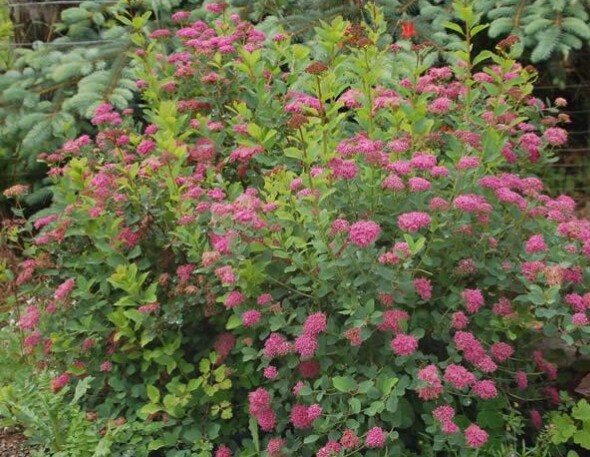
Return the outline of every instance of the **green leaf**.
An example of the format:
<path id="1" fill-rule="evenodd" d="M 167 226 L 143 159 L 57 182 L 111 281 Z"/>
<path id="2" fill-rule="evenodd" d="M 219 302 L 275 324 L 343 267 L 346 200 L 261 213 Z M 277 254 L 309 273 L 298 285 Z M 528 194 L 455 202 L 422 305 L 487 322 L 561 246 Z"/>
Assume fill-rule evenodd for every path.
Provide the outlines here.
<path id="1" fill-rule="evenodd" d="M 150 416 L 150 415 L 155 413 L 161 411 L 161 409 L 158 405 L 150 403 L 151 404 L 147 404 L 140 408 L 138 412 L 138 416 L 143 419 L 145 419 Z"/>
<path id="2" fill-rule="evenodd" d="M 388 396 L 399 380 L 399 378 L 393 377 L 387 377 L 383 382 L 381 389 L 383 396 Z"/>
<path id="3" fill-rule="evenodd" d="M 332 378 L 332 382 L 334 387 L 339 391 L 345 393 L 354 391 L 356 389 L 357 385 L 356 381 L 350 376 L 337 376 Z"/>
<path id="4" fill-rule="evenodd" d="M 260 452 L 260 445 L 258 429 L 258 424 L 255 418 L 251 416 L 249 422 L 249 428 L 255 448 L 258 453 Z"/>
<path id="5" fill-rule="evenodd" d="M 315 435 L 309 435 L 304 438 L 304 444 L 311 444 L 317 441 L 320 437 L 321 436 L 317 435 L 313 434 Z"/>
<path id="6" fill-rule="evenodd" d="M 491 51 L 487 50 L 483 50 L 475 57 L 473 61 L 473 65 L 477 65 L 482 62 L 486 60 L 491 59 L 494 55 Z"/>
<path id="7" fill-rule="evenodd" d="M 552 432 L 551 439 L 552 443 L 556 445 L 566 443 L 573 435 L 577 429 L 570 417 L 564 414 L 556 414 L 552 419 L 552 423 L 554 427 Z"/>
<path id="8" fill-rule="evenodd" d="M 150 442 L 148 446 L 148 450 L 157 450 L 167 445 L 163 439 L 157 439 Z"/>
<path id="9" fill-rule="evenodd" d="M 231 330 L 239 327 L 242 325 L 242 321 L 240 317 L 234 314 L 235 315 L 231 315 L 226 324 L 226 330 Z"/>
<path id="10" fill-rule="evenodd" d="M 442 24 L 444 28 L 455 31 L 456 32 L 463 36 L 465 34 L 463 29 L 462 28 L 462 27 L 455 23 L 451 22 L 446 22 Z"/>
<path id="11" fill-rule="evenodd" d="M 475 36 L 481 32 L 489 27 L 489 24 L 481 24 L 474 26 L 470 31 L 472 36 Z"/>
<path id="12" fill-rule="evenodd" d="M 573 438 L 574 442 L 579 445 L 586 450 L 590 450 L 590 426 L 586 424 L 582 430 L 578 430 L 574 433 Z"/>
<path id="13" fill-rule="evenodd" d="M 356 414 L 358 414 L 361 410 L 361 402 L 358 398 L 354 397 L 348 400 L 348 403 L 351 413 Z"/>
<path id="14" fill-rule="evenodd" d="M 572 410 L 572 417 L 586 423 L 590 424 L 590 405 L 586 399 L 581 399 L 577 404 Z"/>
<path id="15" fill-rule="evenodd" d="M 84 378 L 77 383 L 75 390 L 74 396 L 70 403 L 72 405 L 77 403 L 86 393 L 90 389 L 92 381 L 95 379 L 89 376 Z"/>
<path id="16" fill-rule="evenodd" d="M 371 405 L 365 410 L 365 414 L 371 417 L 376 415 L 377 414 L 382 412 L 385 408 L 385 403 L 382 401 L 375 401 L 371 403 Z"/>
<path id="17" fill-rule="evenodd" d="M 159 389 L 152 385 L 147 385 L 146 388 L 146 392 L 150 402 L 155 404 L 159 403 L 160 398 L 160 394 Z"/>

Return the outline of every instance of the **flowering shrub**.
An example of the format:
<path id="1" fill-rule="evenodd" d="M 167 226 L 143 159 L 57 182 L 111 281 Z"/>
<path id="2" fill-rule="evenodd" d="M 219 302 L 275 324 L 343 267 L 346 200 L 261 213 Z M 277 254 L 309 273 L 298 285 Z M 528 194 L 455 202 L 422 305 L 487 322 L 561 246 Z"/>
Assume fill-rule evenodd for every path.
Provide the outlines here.
<path id="1" fill-rule="evenodd" d="M 590 223 L 576 219 L 571 198 L 544 195 L 542 182 L 528 173 L 550 157 L 551 147 L 565 141 L 558 114 L 531 96 L 533 72 L 513 60 L 509 43 L 500 43 L 499 54 L 470 55 L 470 40 L 481 29 L 465 9 L 465 40 L 452 67 L 425 67 L 422 46 L 388 42 L 381 12 L 369 4 L 370 23 L 356 27 L 339 18 L 319 29 L 314 47 L 291 44 L 285 35 L 266 36 L 216 4 L 210 7 L 211 22 L 187 22 L 187 15 L 177 14 L 178 28 L 133 35 L 147 126 L 135 123 L 132 111 L 117 112 L 109 105 L 101 105 L 92 121 L 102 129 L 95 139 L 83 135 L 44 157 L 55 181 L 55 203 L 31 222 L 37 232 L 16 279 L 23 294 L 36 297 L 20 319 L 28 350 L 63 372 L 53 383 L 56 392 L 76 378 L 92 375 L 95 394 L 86 407 L 101 416 L 158 424 L 153 436 L 129 438 L 137 455 L 164 448 L 168 455 L 266 456 L 423 455 L 426 450 L 497 448 L 520 440 L 529 424 L 529 411 L 549 409 L 558 403 L 557 368 L 534 344 L 542 334 L 562 337 L 570 344 L 584 342 L 590 333 L 587 318 L 590 296 L 583 290 L 590 247 Z"/>

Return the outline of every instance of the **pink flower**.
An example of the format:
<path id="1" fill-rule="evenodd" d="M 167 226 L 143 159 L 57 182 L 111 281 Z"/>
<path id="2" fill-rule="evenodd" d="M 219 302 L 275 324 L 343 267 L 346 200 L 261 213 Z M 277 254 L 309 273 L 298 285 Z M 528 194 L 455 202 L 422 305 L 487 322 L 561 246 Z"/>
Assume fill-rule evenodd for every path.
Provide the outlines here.
<path id="1" fill-rule="evenodd" d="M 359 346 L 361 345 L 363 340 L 362 341 L 361 329 L 358 327 L 353 327 L 345 331 L 345 336 L 352 346 Z"/>
<path id="2" fill-rule="evenodd" d="M 216 251 L 204 251 L 201 260 L 204 267 L 208 267 L 213 265 L 219 261 L 221 257 L 220 253 Z M 222 282 L 223 282 L 229 270 L 225 269 L 227 270 L 223 270 L 218 274 L 216 270 L 216 273 Z M 231 277 L 227 276 L 227 279 L 231 280 Z M 230 267 L 224 267 L 227 268 L 232 268 Z"/>
<path id="3" fill-rule="evenodd" d="M 110 361 L 106 361 L 102 363 L 99 368 L 101 372 L 110 372 L 112 369 L 112 364 Z"/>
<path id="4" fill-rule="evenodd" d="M 416 169 L 423 170 L 429 170 L 433 168 L 433 167 L 437 165 L 437 158 L 435 155 L 422 152 L 417 152 L 410 161 L 411 166 Z"/>
<path id="5" fill-rule="evenodd" d="M 481 381 L 477 381 L 472 387 L 472 392 L 477 396 L 482 399 L 487 399 L 496 398 L 498 394 L 494 381 L 490 380 L 483 380 Z"/>
<path id="6" fill-rule="evenodd" d="M 75 283 L 74 279 L 70 278 L 65 281 L 61 284 L 59 285 L 54 294 L 54 299 L 57 300 L 62 300 L 66 298 L 72 291 L 74 287 Z"/>
<path id="7" fill-rule="evenodd" d="M 311 427 L 314 419 L 311 419 L 308 413 L 308 408 L 304 405 L 297 404 L 292 407 L 290 418 L 291 422 L 296 429 L 306 429 Z"/>
<path id="8" fill-rule="evenodd" d="M 257 421 L 262 430 L 268 432 L 272 431 L 276 425 L 276 415 L 272 409 L 267 409 L 259 413 L 256 417 Z"/>
<path id="9" fill-rule="evenodd" d="M 321 416 L 322 412 L 322 407 L 318 404 L 314 404 L 310 406 L 309 406 L 307 410 L 307 413 L 310 420 L 314 420 Z"/>
<path id="10" fill-rule="evenodd" d="M 229 293 L 226 298 L 224 304 L 225 307 L 229 309 L 234 308 L 240 305 L 244 302 L 246 298 L 240 291 L 236 291 L 234 290 Z"/>
<path id="11" fill-rule="evenodd" d="M 450 383 L 457 389 L 463 389 L 474 384 L 476 381 L 475 375 L 462 366 L 454 364 L 450 364 L 446 369 L 444 375 L 444 380 Z"/>
<path id="12" fill-rule="evenodd" d="M 497 315 L 502 316 L 507 316 L 513 313 L 513 310 L 511 302 L 506 298 L 502 297 L 498 302 L 493 305 L 492 312 Z"/>
<path id="13" fill-rule="evenodd" d="M 452 318 L 452 322 L 451 324 L 453 328 L 457 330 L 461 330 L 465 328 L 469 324 L 469 320 L 468 317 L 462 312 L 461 311 L 453 313 Z"/>
<path id="14" fill-rule="evenodd" d="M 465 302 L 467 311 L 472 314 L 478 312 L 481 307 L 484 303 L 484 299 L 482 294 L 479 289 L 465 289 L 462 293 L 462 297 Z"/>
<path id="15" fill-rule="evenodd" d="M 572 324 L 578 326 L 585 326 L 589 325 L 589 321 L 586 315 L 586 313 L 579 312 L 572 315 Z"/>
<path id="16" fill-rule="evenodd" d="M 437 399 L 444 392 L 444 388 L 441 384 L 433 385 L 417 389 L 417 393 L 419 398 L 425 401 L 429 401 Z"/>
<path id="17" fill-rule="evenodd" d="M 33 330 L 37 325 L 40 319 L 40 313 L 38 309 L 34 306 L 29 306 L 25 314 L 23 314 L 19 320 L 18 324 L 20 328 L 27 330 Z"/>
<path id="18" fill-rule="evenodd" d="M 430 171 L 430 173 L 433 178 L 440 177 L 444 177 L 449 175 L 449 171 L 447 167 L 443 166 L 434 166 Z"/>
<path id="19" fill-rule="evenodd" d="M 262 317 L 262 313 L 260 311 L 256 310 L 246 310 L 242 315 L 241 320 L 245 327 L 252 327 L 258 323 Z"/>
<path id="20" fill-rule="evenodd" d="M 347 160 L 338 158 L 334 158 L 329 161 L 328 165 L 332 172 L 333 177 L 337 179 L 343 179 L 352 180 L 357 176 L 358 172 L 358 166 L 354 160 Z"/>
<path id="21" fill-rule="evenodd" d="M 303 334 L 296 339 L 294 344 L 295 350 L 299 353 L 301 357 L 312 357 L 315 353 L 317 349 L 318 345 L 317 340 L 314 336 Z"/>
<path id="22" fill-rule="evenodd" d="M 426 278 L 416 278 L 413 282 L 414 287 L 416 291 L 422 300 L 430 300 L 432 296 L 432 285 L 430 280 Z"/>
<path id="23" fill-rule="evenodd" d="M 401 324 L 402 321 L 406 321 L 409 319 L 409 315 L 406 311 L 394 309 L 395 310 L 388 310 L 383 313 L 383 322 L 377 328 L 382 331 L 387 331 L 389 330 L 398 333 L 402 331 Z"/>
<path id="24" fill-rule="evenodd" d="M 479 370 L 485 373 L 491 373 L 495 372 L 498 368 L 492 358 L 487 355 L 479 356 L 479 354 L 476 360 L 471 360 Z"/>
<path id="25" fill-rule="evenodd" d="M 515 375 L 515 379 L 519 390 L 526 390 L 528 386 L 528 379 L 527 374 L 523 371 L 518 371 Z"/>
<path id="26" fill-rule="evenodd" d="M 547 142 L 551 145 L 555 146 L 559 146 L 564 145 L 567 141 L 567 131 L 561 128 L 553 127 L 547 129 L 544 133 L 544 137 Z"/>
<path id="27" fill-rule="evenodd" d="M 215 453 L 215 457 L 232 457 L 232 453 L 230 449 L 224 445 L 222 444 L 223 445 L 219 446 Z"/>
<path id="28" fill-rule="evenodd" d="M 449 111 L 452 104 L 452 100 L 446 97 L 440 97 L 431 102 L 428 106 L 428 111 L 434 114 L 443 114 Z"/>
<path id="29" fill-rule="evenodd" d="M 403 190 L 405 187 L 403 180 L 398 176 L 394 174 L 389 174 L 382 182 L 381 187 L 384 189 L 399 191 Z"/>
<path id="30" fill-rule="evenodd" d="M 455 416 L 455 410 L 451 406 L 447 405 L 443 405 L 434 409 L 432 413 L 434 418 L 441 422 L 445 422 L 453 420 Z"/>
<path id="31" fill-rule="evenodd" d="M 278 375 L 278 371 L 276 367 L 274 366 L 269 366 L 264 369 L 264 370 L 263 374 L 265 378 L 270 380 L 275 379 Z"/>
<path id="32" fill-rule="evenodd" d="M 441 425 L 443 433 L 448 434 L 453 434 L 458 432 L 459 430 L 458 426 L 453 421 L 455 414 L 455 410 L 451 406 L 447 405 L 442 405 L 433 410 L 433 416 Z"/>
<path id="33" fill-rule="evenodd" d="M 350 224 L 344 219 L 339 219 L 341 218 L 334 220 L 331 225 L 331 235 L 334 236 L 339 233 L 348 233 L 350 229 Z"/>
<path id="34" fill-rule="evenodd" d="M 452 421 L 447 421 L 442 423 L 441 424 L 441 428 L 444 434 L 451 434 L 458 433 L 460 430 L 458 426 Z"/>
<path id="35" fill-rule="evenodd" d="M 441 210 L 445 210 L 449 208 L 449 203 L 444 199 L 440 197 L 435 197 L 430 200 L 429 207 L 431 211 Z"/>
<path id="36" fill-rule="evenodd" d="M 444 389 L 441 382 L 438 369 L 435 365 L 431 364 L 419 370 L 417 377 L 419 380 L 427 384 L 427 387 L 419 388 L 417 391 L 420 398 L 424 400 L 433 400 L 439 397 L 443 393 Z"/>
<path id="37" fill-rule="evenodd" d="M 514 349 L 510 344 L 499 342 L 492 345 L 490 349 L 493 357 L 500 363 L 505 361 L 509 359 L 514 353 Z"/>
<path id="38" fill-rule="evenodd" d="M 478 448 L 484 445 L 488 440 L 489 434 L 475 424 L 471 424 L 465 431 L 465 437 L 467 445 L 472 448 Z"/>
<path id="39" fill-rule="evenodd" d="M 427 226 L 431 223 L 431 217 L 427 213 L 419 212 L 411 212 L 402 214 L 398 218 L 398 225 L 401 230 L 412 233 L 417 231 Z"/>
<path id="40" fill-rule="evenodd" d="M 349 89 L 340 96 L 339 99 L 347 108 L 356 108 L 362 106 L 361 100 L 363 95 L 361 91 L 354 89 Z"/>
<path id="41" fill-rule="evenodd" d="M 472 156 L 466 156 L 461 158 L 457 164 L 457 169 L 468 169 L 477 168 L 482 160 L 478 157 Z"/>
<path id="42" fill-rule="evenodd" d="M 341 449 L 341 445 L 337 442 L 333 440 L 329 440 L 325 446 L 324 446 L 316 453 L 316 457 L 335 457 L 339 455 Z"/>
<path id="43" fill-rule="evenodd" d="M 465 194 L 459 196 L 454 199 L 453 203 L 455 208 L 464 212 L 469 213 L 490 213 L 493 209 L 492 207 L 483 196 L 476 194 Z"/>
<path id="44" fill-rule="evenodd" d="M 387 438 L 387 434 L 379 427 L 372 427 L 367 433 L 365 440 L 365 446 L 368 448 L 382 448 L 385 444 Z"/>
<path id="45" fill-rule="evenodd" d="M 231 352 L 235 344 L 236 339 L 231 333 L 226 332 L 219 335 L 215 341 L 213 346 L 216 353 L 218 357 L 216 361 L 217 364 L 221 364 L 227 357 Z"/>
<path id="46" fill-rule="evenodd" d="M 171 17 L 172 21 L 176 22 L 180 22 L 189 18 L 190 16 L 190 12 L 186 11 L 179 11 L 171 15 Z"/>
<path id="47" fill-rule="evenodd" d="M 540 413 L 537 409 L 532 409 L 530 412 L 530 417 L 533 424 L 537 429 L 541 429 L 543 425 L 542 417 Z"/>
<path id="48" fill-rule="evenodd" d="M 349 237 L 350 241 L 354 244 L 360 247 L 366 247 L 373 243 L 379 236 L 381 232 L 380 225 L 372 221 L 359 221 L 350 226 Z"/>
<path id="49" fill-rule="evenodd" d="M 327 319 L 325 313 L 316 313 L 308 316 L 303 326 L 303 334 L 314 336 L 326 331 L 327 327 Z"/>
<path id="50" fill-rule="evenodd" d="M 403 356 L 408 356 L 415 352 L 418 346 L 418 339 L 413 336 L 400 333 L 393 339 L 391 343 L 391 347 L 393 351 L 396 355 Z"/>
<path id="51" fill-rule="evenodd" d="M 311 379 L 315 378 L 319 375 L 321 366 L 317 360 L 307 360 L 301 362 L 298 366 L 299 372 L 303 378 L 307 379 Z"/>
<path id="52" fill-rule="evenodd" d="M 544 252 L 548 249 L 546 244 L 542 235 L 538 234 L 530 237 L 528 241 L 526 242 L 525 249 L 528 254 L 538 253 L 539 252 Z"/>
<path id="53" fill-rule="evenodd" d="M 224 2 L 219 2 L 217 3 L 210 3 L 205 6 L 207 10 L 216 14 L 220 14 L 229 6 L 228 3 Z"/>
<path id="54" fill-rule="evenodd" d="M 36 331 L 24 338 L 23 344 L 27 349 L 28 350 L 32 350 L 33 347 L 40 343 L 42 339 L 42 334 L 38 331 Z"/>
<path id="55" fill-rule="evenodd" d="M 278 437 L 274 437 L 269 440 L 266 449 L 266 451 L 269 457 L 281 457 L 281 451 L 285 444 L 285 439 Z"/>
<path id="56" fill-rule="evenodd" d="M 265 293 L 267 294 L 261 294 L 261 295 L 257 297 L 257 304 L 263 306 L 269 304 L 271 301 L 272 303 L 273 298 L 271 294 Z"/>
<path id="57" fill-rule="evenodd" d="M 417 376 L 419 380 L 423 381 L 429 384 L 435 384 L 440 383 L 440 378 L 438 369 L 435 364 L 431 364 L 421 369 L 420 369 Z"/>
<path id="58" fill-rule="evenodd" d="M 256 415 L 262 411 L 270 408 L 271 396 L 268 390 L 261 387 L 254 391 L 250 392 L 248 396 L 249 402 L 249 410 L 251 415 Z"/>
<path id="59" fill-rule="evenodd" d="M 265 342 L 264 347 L 264 356 L 268 358 L 273 358 L 283 356 L 288 354 L 291 350 L 291 346 L 289 342 L 281 335 L 277 333 L 271 333 Z"/>
<path id="60" fill-rule="evenodd" d="M 410 190 L 413 192 L 417 192 L 426 191 L 430 189 L 431 185 L 430 181 L 420 177 L 412 177 L 414 178 L 410 178 L 408 182 Z"/>
<path id="61" fill-rule="evenodd" d="M 360 440 L 354 431 L 350 429 L 345 429 L 340 440 L 341 446 L 347 449 L 354 449 L 360 445 Z"/>
<path id="62" fill-rule="evenodd" d="M 57 393 L 58 392 L 69 382 L 70 376 L 68 373 L 62 373 L 62 374 L 52 379 L 51 384 L 51 388 L 53 393 Z"/>
<path id="63" fill-rule="evenodd" d="M 153 140 L 146 139 L 141 142 L 137 147 L 137 153 L 142 156 L 148 155 L 151 152 L 156 149 L 156 144 Z"/>
<path id="64" fill-rule="evenodd" d="M 224 266 L 216 269 L 215 274 L 224 285 L 233 285 L 236 281 L 236 277 L 233 268 L 230 266 Z M 219 258 L 217 256 L 217 261 Z"/>

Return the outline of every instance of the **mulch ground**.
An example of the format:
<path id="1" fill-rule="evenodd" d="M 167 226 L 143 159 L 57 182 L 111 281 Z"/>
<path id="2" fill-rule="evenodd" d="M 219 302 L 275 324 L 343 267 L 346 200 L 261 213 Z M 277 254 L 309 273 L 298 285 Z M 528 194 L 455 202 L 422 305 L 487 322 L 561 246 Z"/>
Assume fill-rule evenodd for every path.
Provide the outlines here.
<path id="1" fill-rule="evenodd" d="M 12 430 L 0 430 L 0 457 L 28 457 L 31 455 L 30 451 L 25 444 L 27 438 L 22 433 Z"/>

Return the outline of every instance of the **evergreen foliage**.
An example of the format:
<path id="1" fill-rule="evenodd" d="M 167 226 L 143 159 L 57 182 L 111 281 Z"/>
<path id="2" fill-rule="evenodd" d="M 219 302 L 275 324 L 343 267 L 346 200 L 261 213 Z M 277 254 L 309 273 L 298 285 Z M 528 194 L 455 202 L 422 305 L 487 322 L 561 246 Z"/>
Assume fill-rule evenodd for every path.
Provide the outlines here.
<path id="1" fill-rule="evenodd" d="M 590 40 L 590 26 L 588 22 L 590 6 L 587 2 L 562 0 L 481 0 L 473 3 L 476 10 L 481 16 L 481 22 L 490 24 L 488 34 L 490 38 L 497 39 L 513 33 L 523 39 L 525 46 L 530 52 L 530 59 L 534 63 L 546 60 L 554 53 L 567 57 L 571 51 L 579 49 Z M 353 18 L 362 14 L 359 6 L 364 1 L 354 0 L 341 1 L 305 0 L 279 0 L 272 2 L 261 0 L 252 1 L 232 0 L 234 6 L 243 6 L 250 19 L 272 21 L 278 18 L 288 29 L 297 34 L 310 30 L 312 23 L 327 20 L 340 14 Z M 449 0 L 375 0 L 383 9 L 385 16 L 391 25 L 393 33 L 399 34 L 401 21 L 414 20 L 418 36 L 442 44 L 449 42 L 449 35 L 445 31 L 444 24 L 458 17 Z"/>
<path id="2" fill-rule="evenodd" d="M 99 1 L 87 1 L 63 11 L 56 32 L 59 37 L 49 43 L 36 42 L 29 48 L 14 49 L 14 59 L 9 70 L 0 76 L 0 188 L 4 189 L 16 183 L 30 183 L 34 187 L 24 203 L 33 206 L 45 203 L 51 195 L 41 182 L 46 170 L 37 159 L 40 153 L 54 150 L 66 140 L 84 132 L 93 133 L 95 128 L 87 121 L 97 105 L 107 102 L 122 110 L 131 105 L 134 99 L 135 83 L 132 64 L 127 54 L 132 46 L 129 36 L 130 29 L 146 24 L 124 24 L 123 18 L 143 12 L 150 12 L 154 28 L 160 23 L 162 14 L 168 18 L 170 11 L 179 6 L 181 0 L 151 0 L 138 5 L 127 2 L 112 4 Z"/>

